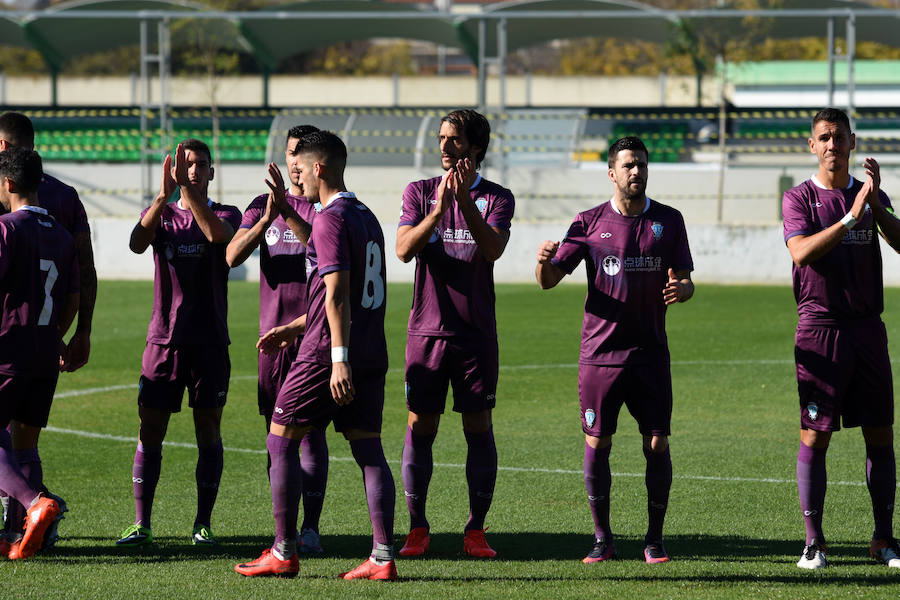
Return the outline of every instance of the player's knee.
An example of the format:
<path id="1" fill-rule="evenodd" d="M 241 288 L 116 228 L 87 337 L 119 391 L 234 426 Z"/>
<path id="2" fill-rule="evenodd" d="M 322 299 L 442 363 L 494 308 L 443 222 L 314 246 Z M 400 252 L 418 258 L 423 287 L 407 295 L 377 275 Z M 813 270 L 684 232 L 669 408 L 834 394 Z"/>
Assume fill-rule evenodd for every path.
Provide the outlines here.
<path id="1" fill-rule="evenodd" d="M 482 433 L 488 431 L 492 425 L 492 418 L 490 410 L 481 411 L 468 413 L 462 413 L 462 421 L 464 430 L 471 433 Z"/>
<path id="2" fill-rule="evenodd" d="M 29 425 L 16 421 L 12 421 L 10 427 L 13 448 L 17 450 L 37 448 L 41 428 Z"/>
<path id="3" fill-rule="evenodd" d="M 669 447 L 667 436 L 644 436 L 644 440 L 643 443 L 644 447 L 654 453 L 664 453 Z"/>
<path id="4" fill-rule="evenodd" d="M 415 413 L 411 412 L 409 414 L 408 425 L 415 435 L 426 436 L 435 435 L 438 430 L 440 418 L 440 414 Z"/>

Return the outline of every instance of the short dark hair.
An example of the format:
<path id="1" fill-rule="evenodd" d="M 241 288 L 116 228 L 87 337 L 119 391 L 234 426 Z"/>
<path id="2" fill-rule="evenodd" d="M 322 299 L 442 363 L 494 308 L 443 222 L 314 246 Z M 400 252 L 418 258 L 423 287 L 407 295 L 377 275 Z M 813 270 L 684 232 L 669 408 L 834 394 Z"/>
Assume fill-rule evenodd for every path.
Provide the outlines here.
<path id="1" fill-rule="evenodd" d="M 33 147 L 35 134 L 33 125 L 30 119 L 22 113 L 9 111 L 0 115 L 0 136 L 7 141 L 9 145 L 29 148 Z"/>
<path id="2" fill-rule="evenodd" d="M 829 107 L 821 110 L 814 115 L 811 124 L 811 128 L 814 130 L 817 123 L 823 121 L 830 123 L 844 125 L 849 133 L 852 131 L 848 115 L 842 110 L 833 107 Z"/>
<path id="3" fill-rule="evenodd" d="M 649 153 L 645 145 L 639 137 L 635 136 L 627 136 L 617 140 L 609 147 L 608 154 L 608 164 L 610 168 L 614 167 L 617 156 L 622 150 L 631 150 L 632 152 L 641 151 L 649 158 Z"/>
<path id="4" fill-rule="evenodd" d="M 309 134 L 320 130 L 316 127 L 308 124 L 301 124 L 293 127 L 289 129 L 285 142 L 291 139 L 300 139 Z"/>
<path id="5" fill-rule="evenodd" d="M 11 146 L 6 150 L 0 153 L 0 178 L 8 178 L 16 183 L 19 189 L 19 193 L 23 195 L 30 195 L 36 193 L 41 182 L 43 174 L 41 157 L 36 151 L 16 146 Z"/>
<path id="6" fill-rule="evenodd" d="M 489 146 L 491 129 L 488 120 L 481 114 L 474 110 L 468 109 L 453 110 L 441 119 L 441 123 L 447 122 L 455 126 L 457 130 L 463 132 L 469 144 L 478 147 L 480 150 L 476 158 L 476 169 L 479 168 L 486 155 Z"/>
<path id="7" fill-rule="evenodd" d="M 337 172 L 342 173 L 346 165 L 347 159 L 347 149 L 343 141 L 335 134 L 329 131 L 318 130 L 301 137 L 297 153 L 307 153 L 312 154 L 329 166 Z"/>
<path id="8" fill-rule="evenodd" d="M 212 160 L 211 151 L 206 143 L 196 138 L 187 138 L 180 143 L 185 151 L 191 151 L 195 153 L 204 153 L 211 164 Z"/>

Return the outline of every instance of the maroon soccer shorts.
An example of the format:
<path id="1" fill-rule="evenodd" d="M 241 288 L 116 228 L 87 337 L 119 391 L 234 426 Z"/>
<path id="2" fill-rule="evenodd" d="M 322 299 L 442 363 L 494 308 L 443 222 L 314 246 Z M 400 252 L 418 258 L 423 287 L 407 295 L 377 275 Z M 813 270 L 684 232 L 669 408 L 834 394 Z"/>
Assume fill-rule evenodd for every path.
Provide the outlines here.
<path id="1" fill-rule="evenodd" d="M 871 426 L 889 426 L 893 424 L 894 408 L 892 378 L 885 326 L 880 320 L 839 328 L 798 326 L 795 339 L 795 355 L 802 428 L 820 431 L 837 431 L 842 427 Z"/>
<path id="2" fill-rule="evenodd" d="M 335 430 L 341 432 L 353 429 L 381 433 L 385 375 L 384 369 L 370 370 L 358 368 L 352 370 L 353 383 L 355 392 L 353 402 L 341 408 L 334 400 L 330 391 L 331 365 L 300 361 L 294 363 L 276 399 L 272 422 L 283 426 L 316 427 L 324 430 L 330 421 L 334 421 Z"/>
<path id="3" fill-rule="evenodd" d="M 622 366 L 604 366 L 580 364 L 578 380 L 582 426 L 585 434 L 595 437 L 610 436 L 616 432 L 619 411 L 624 403 L 637 422 L 640 433 L 647 436 L 669 436 L 672 410 L 672 390 L 669 360 L 661 359 L 653 363 Z"/>
<path id="4" fill-rule="evenodd" d="M 57 382 L 57 378 L 35 378 L 17 375 L 0 375 L 0 428 L 6 428 L 12 419 L 30 426 L 44 428 L 47 424 L 51 405 Z"/>
<path id="5" fill-rule="evenodd" d="M 226 403 L 230 374 L 230 361 L 227 345 L 194 345 L 166 346 L 147 343 L 143 355 L 138 397 L 139 405 L 175 413 L 180 411 L 185 386 L 188 390 L 189 407 L 207 409 L 223 407 Z"/>
<path id="6" fill-rule="evenodd" d="M 445 408 L 448 385 L 453 385 L 453 411 L 461 413 L 477 412 L 495 408 L 499 365 L 497 339 L 461 341 L 449 337 L 409 335 L 406 348 L 406 396 L 408 409 L 415 414 L 442 414 Z"/>
<path id="7" fill-rule="evenodd" d="M 258 402 L 259 414 L 271 419 L 277 396 L 286 378 L 294 359 L 297 355 L 302 337 L 298 337 L 294 343 L 284 348 L 273 357 L 259 352 L 258 363 Z"/>

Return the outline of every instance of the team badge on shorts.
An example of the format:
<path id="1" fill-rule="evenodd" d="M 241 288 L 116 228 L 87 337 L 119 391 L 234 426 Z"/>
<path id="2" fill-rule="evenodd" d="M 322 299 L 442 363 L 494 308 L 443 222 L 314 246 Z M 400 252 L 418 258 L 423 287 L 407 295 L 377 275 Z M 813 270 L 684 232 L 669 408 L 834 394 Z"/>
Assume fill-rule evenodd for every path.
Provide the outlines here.
<path id="1" fill-rule="evenodd" d="M 816 421 L 818 414 L 818 407 L 816 403 L 810 402 L 807 407 L 808 416 L 811 421 Z"/>
<path id="2" fill-rule="evenodd" d="M 475 202 L 475 204 L 477 208 L 482 215 L 483 216 L 485 212 L 487 204 L 487 200 L 484 198 L 478 198 Z"/>
<path id="3" fill-rule="evenodd" d="M 278 228 L 273 225 L 269 227 L 266 231 L 265 236 L 265 240 L 267 245 L 271 246 L 277 243 L 281 236 L 281 232 Z"/>
<path id="4" fill-rule="evenodd" d="M 660 240 L 663 232 L 663 225 L 658 222 L 652 222 L 651 229 L 653 234 L 656 240 Z"/>
<path id="5" fill-rule="evenodd" d="M 596 415 L 594 409 L 587 409 L 584 414 L 585 421 L 588 428 L 592 428 L 596 420 Z"/>
<path id="6" fill-rule="evenodd" d="M 405 397 L 408 399 L 410 387 L 408 383 L 409 382 L 404 382 L 405 388 Z"/>

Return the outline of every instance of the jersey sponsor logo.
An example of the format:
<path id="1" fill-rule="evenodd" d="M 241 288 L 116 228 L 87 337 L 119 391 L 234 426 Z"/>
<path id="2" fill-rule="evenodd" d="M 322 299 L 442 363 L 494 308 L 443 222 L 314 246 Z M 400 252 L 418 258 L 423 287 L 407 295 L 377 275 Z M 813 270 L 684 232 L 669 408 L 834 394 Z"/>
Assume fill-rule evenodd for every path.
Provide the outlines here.
<path id="1" fill-rule="evenodd" d="M 662 236 L 663 230 L 664 228 L 662 224 L 658 222 L 653 222 L 651 226 L 651 230 L 656 240 L 660 240 Z"/>
<path id="2" fill-rule="evenodd" d="M 600 234 L 600 238 L 603 239 L 607 239 L 612 237 L 612 233 L 610 232 L 603 232 Z"/>
<path id="3" fill-rule="evenodd" d="M 637 257 L 626 257 L 624 263 L 625 271 L 636 271 L 647 272 L 658 271 L 662 269 L 662 257 L 642 256 Z"/>
<path id="4" fill-rule="evenodd" d="M 842 239 L 842 243 L 848 245 L 869 245 L 873 242 L 874 236 L 873 230 L 868 228 L 863 228 L 861 229 L 857 229 L 849 230 Z"/>
<path id="5" fill-rule="evenodd" d="M 818 407 L 816 403 L 810 402 L 807 406 L 807 412 L 809 417 L 811 421 L 816 421 L 818 414 Z"/>
<path id="6" fill-rule="evenodd" d="M 593 426 L 596 420 L 596 412 L 592 409 L 587 409 L 584 415 L 586 424 L 589 428 Z"/>
<path id="7" fill-rule="evenodd" d="M 272 225 L 266 230 L 265 235 L 265 240 L 268 246 L 273 246 L 280 240 L 281 236 L 281 232 L 276 226 Z"/>
<path id="8" fill-rule="evenodd" d="M 447 228 L 443 233 L 443 241 L 450 243 L 475 244 L 475 241 L 468 229 L 457 229 Z"/>
<path id="9" fill-rule="evenodd" d="M 604 273 L 610 276 L 614 276 L 618 274 L 621 269 L 621 263 L 618 257 L 610 255 L 606 257 L 602 260 L 602 266 Z"/>
<path id="10" fill-rule="evenodd" d="M 206 254 L 207 244 L 202 242 L 200 243 L 186 243 L 178 244 L 175 249 L 178 257 L 197 258 L 204 256 Z"/>
<path id="11" fill-rule="evenodd" d="M 487 200 L 484 198 L 478 198 L 475 202 L 475 204 L 480 213 L 484 216 L 486 210 L 487 204 Z"/>

